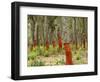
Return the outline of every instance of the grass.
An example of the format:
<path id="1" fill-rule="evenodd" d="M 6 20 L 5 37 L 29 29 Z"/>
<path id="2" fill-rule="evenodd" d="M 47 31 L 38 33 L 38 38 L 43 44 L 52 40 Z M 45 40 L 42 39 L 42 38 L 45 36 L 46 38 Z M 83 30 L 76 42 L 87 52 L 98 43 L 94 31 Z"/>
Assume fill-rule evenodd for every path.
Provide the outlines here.
<path id="1" fill-rule="evenodd" d="M 53 57 L 49 60 L 53 60 L 51 59 L 55 60 L 54 64 L 57 65 L 64 65 L 65 63 L 64 58 L 62 58 L 58 57 L 58 53 L 60 55 L 64 55 L 64 51 L 65 52 L 63 48 L 61 49 L 59 49 L 59 46 L 54 47 L 51 45 L 50 45 L 48 50 L 45 50 L 47 49 L 43 46 L 40 46 L 33 48 L 33 50 L 29 52 L 28 53 L 28 62 L 29 60 L 28 64 L 29 62 L 28 66 L 45 66 L 47 61 L 46 62 L 42 61 L 43 59 L 41 58 L 47 58 L 48 61 L 49 57 Z M 72 47 L 75 47 L 71 45 L 72 53 L 72 58 L 74 63 L 75 62 L 74 64 L 83 64 L 84 63 L 84 59 L 83 58 L 86 51 L 86 49 L 82 48 L 81 47 L 77 49 L 73 48 Z M 60 58 L 58 59 L 56 61 L 56 58 Z M 50 63 L 50 65 L 54 65 L 52 64 Z"/>
<path id="2" fill-rule="evenodd" d="M 56 60 L 56 65 L 64 65 L 65 64 L 64 59 L 60 59 L 62 60 Z"/>
<path id="3" fill-rule="evenodd" d="M 44 66 L 45 64 L 46 63 L 40 60 L 35 60 L 32 64 L 31 66 Z"/>

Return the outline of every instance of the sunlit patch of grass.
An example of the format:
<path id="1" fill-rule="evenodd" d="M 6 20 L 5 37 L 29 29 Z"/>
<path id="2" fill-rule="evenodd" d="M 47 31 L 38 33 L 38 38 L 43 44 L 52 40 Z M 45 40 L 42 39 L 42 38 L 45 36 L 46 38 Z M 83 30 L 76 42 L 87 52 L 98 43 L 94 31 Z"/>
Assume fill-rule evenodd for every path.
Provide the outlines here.
<path id="1" fill-rule="evenodd" d="M 75 64 L 84 64 L 85 61 L 84 61 L 84 57 L 87 57 L 85 55 L 86 54 L 86 49 L 83 48 L 81 47 L 76 50 L 76 49 L 72 50 L 72 56 L 73 56 L 73 59 Z M 87 59 L 85 58 L 85 59 Z M 86 61 L 87 61 L 87 60 Z"/>
<path id="2" fill-rule="evenodd" d="M 34 51 L 31 51 L 28 55 L 28 60 L 33 59 L 31 60 L 35 59 L 38 53 Z"/>
<path id="3" fill-rule="evenodd" d="M 43 55 L 44 53 L 44 46 L 38 46 L 37 50 L 38 54 L 39 55 Z"/>
<path id="4" fill-rule="evenodd" d="M 56 60 L 56 63 L 54 64 L 59 65 L 64 65 L 65 64 L 64 59 L 59 59 L 61 60 Z"/>
<path id="5" fill-rule="evenodd" d="M 49 57 L 49 51 L 47 50 L 45 50 L 44 55 L 45 57 Z"/>
<path id="6" fill-rule="evenodd" d="M 45 64 L 46 63 L 40 60 L 34 60 L 34 61 L 31 66 L 44 66 Z"/>

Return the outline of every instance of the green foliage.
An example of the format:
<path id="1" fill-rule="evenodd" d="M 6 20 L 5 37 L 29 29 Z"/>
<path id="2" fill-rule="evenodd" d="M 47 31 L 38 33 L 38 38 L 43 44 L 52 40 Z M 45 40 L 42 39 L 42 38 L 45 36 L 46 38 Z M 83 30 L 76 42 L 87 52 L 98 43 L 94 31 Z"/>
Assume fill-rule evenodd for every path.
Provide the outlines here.
<path id="1" fill-rule="evenodd" d="M 45 49 L 44 54 L 45 57 L 47 57 L 52 54 L 55 54 L 57 52 L 58 48 L 58 46 L 52 47 L 54 46 L 50 45 L 48 50 Z"/>
<path id="2" fill-rule="evenodd" d="M 50 54 L 53 54 L 54 50 L 53 46 L 51 44 L 49 47 L 49 50 L 48 50 Z"/>
<path id="3" fill-rule="evenodd" d="M 76 54 L 76 61 L 77 59 L 79 64 L 82 63 L 82 57 L 84 49 L 83 48 L 79 48 L 79 49 Z"/>
<path id="4" fill-rule="evenodd" d="M 55 52 L 57 52 L 59 47 L 58 46 L 57 44 L 54 49 Z"/>
<path id="5" fill-rule="evenodd" d="M 43 61 L 39 60 L 35 60 L 32 65 L 33 66 L 44 66 L 45 64 Z"/>
<path id="6" fill-rule="evenodd" d="M 44 55 L 46 57 L 50 56 L 49 55 L 49 51 L 47 50 L 45 50 Z"/>
<path id="7" fill-rule="evenodd" d="M 54 54 L 58 52 L 58 45 L 54 47 L 51 45 L 50 44 L 48 51 L 49 54 Z"/>
<path id="8" fill-rule="evenodd" d="M 44 47 L 43 46 L 39 46 L 37 49 L 38 55 L 43 55 L 44 53 Z"/>
<path id="9" fill-rule="evenodd" d="M 37 51 L 38 47 L 36 47 L 31 50 L 33 51 L 29 51 L 28 56 L 29 61 L 31 58 L 32 60 L 36 58 L 36 56 L 40 53 Z"/>
<path id="10" fill-rule="evenodd" d="M 60 59 L 62 60 L 56 60 L 56 65 L 61 65 L 65 64 L 64 59 Z"/>
<path id="11" fill-rule="evenodd" d="M 29 52 L 28 56 L 28 60 L 33 59 L 37 56 L 38 53 L 34 51 L 30 51 L 32 52 Z"/>

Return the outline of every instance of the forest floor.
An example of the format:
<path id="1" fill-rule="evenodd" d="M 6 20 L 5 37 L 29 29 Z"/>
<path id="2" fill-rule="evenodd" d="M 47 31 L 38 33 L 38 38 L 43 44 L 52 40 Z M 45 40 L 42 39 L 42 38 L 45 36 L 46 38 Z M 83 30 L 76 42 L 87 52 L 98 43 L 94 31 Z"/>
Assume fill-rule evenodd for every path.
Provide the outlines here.
<path id="1" fill-rule="evenodd" d="M 30 64 L 33 63 L 35 64 L 33 65 L 32 66 L 45 66 L 43 65 L 47 66 L 60 65 L 65 65 L 66 60 L 65 51 L 63 50 L 54 54 L 51 54 L 47 57 L 46 57 L 42 55 L 35 56 L 37 57 L 33 60 L 29 60 L 28 62 L 28 66 L 31 66 Z M 72 50 L 72 57 L 73 65 L 82 64 L 87 64 L 88 62 L 87 50 L 76 50 L 78 51 Z"/>

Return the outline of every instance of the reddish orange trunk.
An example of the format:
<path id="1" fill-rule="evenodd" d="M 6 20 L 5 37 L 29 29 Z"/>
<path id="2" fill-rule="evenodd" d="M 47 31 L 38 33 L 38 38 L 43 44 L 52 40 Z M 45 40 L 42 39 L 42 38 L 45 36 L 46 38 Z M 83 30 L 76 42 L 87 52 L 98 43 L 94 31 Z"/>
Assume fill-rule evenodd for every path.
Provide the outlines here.
<path id="1" fill-rule="evenodd" d="M 58 42 L 59 48 L 62 48 L 62 40 L 60 32 L 59 31 L 57 35 L 58 37 Z"/>
<path id="2" fill-rule="evenodd" d="M 62 39 L 60 37 L 58 40 L 59 48 L 62 48 Z"/>
<path id="3" fill-rule="evenodd" d="M 72 61 L 72 55 L 71 50 L 69 44 L 70 43 L 64 43 L 64 47 L 66 56 L 66 65 L 72 65 L 73 64 Z"/>
<path id="4" fill-rule="evenodd" d="M 46 40 L 46 47 L 47 51 L 49 47 L 49 42 L 50 41 Z"/>
<path id="5" fill-rule="evenodd" d="M 53 49 L 56 45 L 56 42 L 54 41 L 52 41 L 53 47 Z"/>

